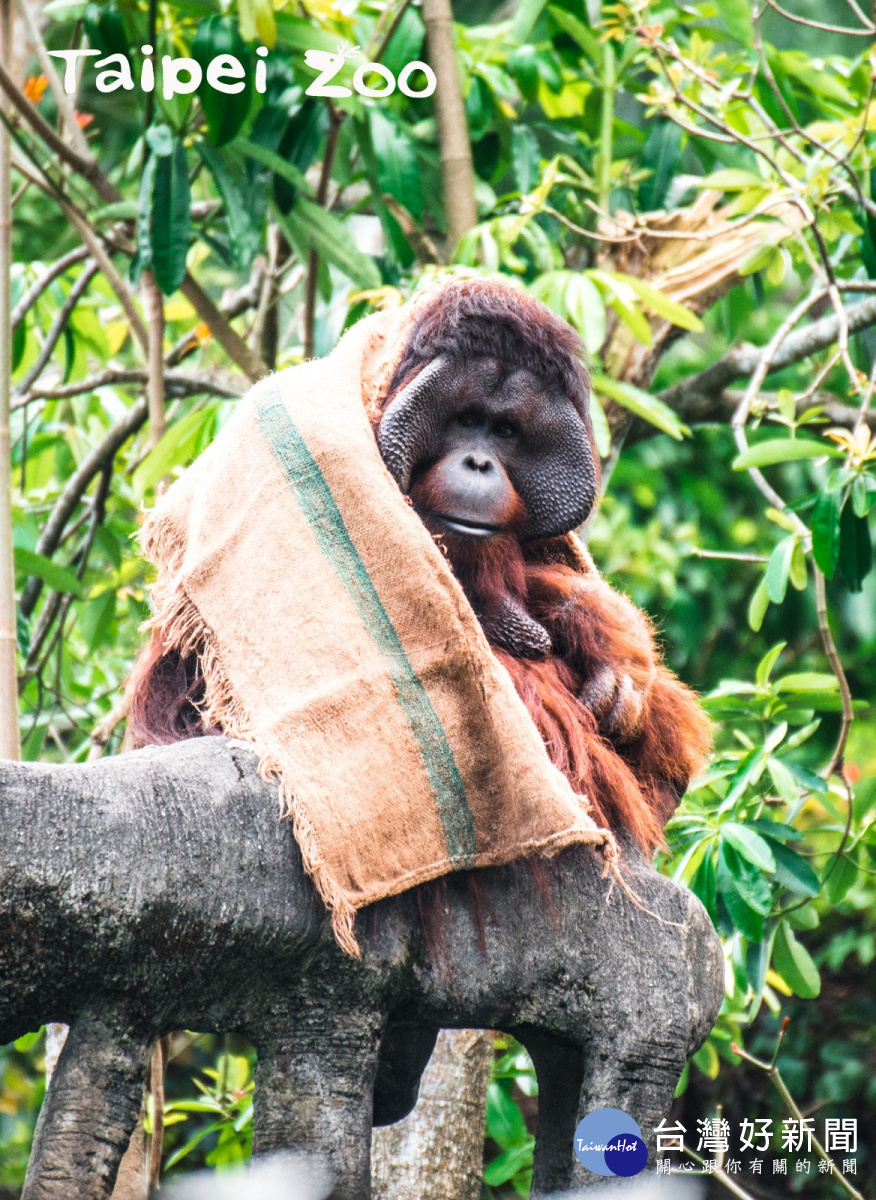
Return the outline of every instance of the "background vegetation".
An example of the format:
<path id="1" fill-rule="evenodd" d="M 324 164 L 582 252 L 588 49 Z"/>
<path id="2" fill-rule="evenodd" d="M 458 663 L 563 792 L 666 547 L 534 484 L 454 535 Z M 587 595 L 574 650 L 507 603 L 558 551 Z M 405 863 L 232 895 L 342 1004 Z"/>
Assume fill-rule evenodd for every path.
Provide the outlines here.
<path id="1" fill-rule="evenodd" d="M 876 682 L 876 598 L 870 541 L 876 488 L 873 399 L 876 338 L 876 118 L 872 24 L 851 0 L 675 3 L 524 0 L 497 8 L 490 0 L 457 6 L 456 57 L 470 142 L 476 222 L 457 240 L 465 189 L 444 196 L 436 98 L 312 99 L 306 49 L 346 53 L 341 80 L 372 59 L 393 70 L 430 54 L 420 8 L 403 0 L 112 0 L 55 0 L 32 12 L 29 51 L 1 73 L 13 161 L 11 450 L 22 756 L 74 762 L 118 750 L 124 719 L 122 693 L 148 611 L 148 573 L 133 540 L 141 508 L 211 440 L 251 378 L 329 351 L 344 327 L 375 306 L 398 304 L 436 270 L 498 271 L 538 295 L 581 331 L 594 363 L 594 417 L 605 462 L 606 499 L 585 537 L 608 578 L 655 617 L 672 667 L 702 692 L 717 723 L 715 759 L 669 826 L 660 868 L 694 890 L 709 910 L 726 948 L 726 1001 L 719 1022 L 684 1080 L 676 1111 L 697 1146 L 697 1119 L 724 1114 L 736 1140 L 741 1119 L 772 1117 L 775 1131 L 762 1176 L 734 1176 L 753 1195 L 847 1195 L 840 1181 L 813 1168 L 806 1176 L 782 1150 L 783 1099 L 764 1070 L 736 1051 L 771 1061 L 783 1018 L 790 1018 L 778 1064 L 804 1116 L 858 1118 L 857 1189 L 876 1189 L 876 721 L 869 706 Z M 169 1073 L 164 1172 L 237 1162 L 248 1155 L 251 1065 L 246 1047 L 211 1037 L 176 1039 Z M 87 45 L 142 66 L 141 45 L 203 61 L 228 49 L 253 66 L 255 45 L 268 45 L 267 91 L 228 98 L 97 91 L 88 65 L 73 104 L 54 83 L 45 50 Z M 535 1084 L 518 1047 L 500 1042 L 488 1100 L 485 1185 L 492 1195 L 527 1194 Z M 0 1050 L 0 1186 L 19 1187 L 43 1087 L 41 1033 Z M 789 1177 L 773 1178 L 771 1157 L 788 1157 Z"/>

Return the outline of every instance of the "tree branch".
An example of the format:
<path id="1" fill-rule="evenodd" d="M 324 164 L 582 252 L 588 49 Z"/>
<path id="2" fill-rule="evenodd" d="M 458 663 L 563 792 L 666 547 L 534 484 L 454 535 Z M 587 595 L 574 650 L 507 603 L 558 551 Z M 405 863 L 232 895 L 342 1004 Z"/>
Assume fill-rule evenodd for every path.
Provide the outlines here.
<path id="1" fill-rule="evenodd" d="M 68 398 L 94 391 L 101 387 L 115 385 L 144 385 L 149 378 L 146 369 L 109 368 L 83 380 L 68 384 L 32 390 L 15 408 L 21 408 L 39 399 L 55 400 Z M 177 398 L 206 394 L 229 400 L 239 398 L 245 389 L 233 374 L 197 375 L 185 372 L 165 369 L 164 376 L 165 393 L 168 397 Z"/>
<path id="2" fill-rule="evenodd" d="M 12 311 L 11 318 L 11 326 L 13 334 L 29 310 L 54 280 L 64 273 L 71 267 L 89 256 L 89 248 L 83 245 L 69 252 L 47 266 L 41 275 L 31 284 Z"/>
<path id="3" fill-rule="evenodd" d="M 24 119 L 60 160 L 88 181 L 106 203 L 116 203 L 123 198 L 121 192 L 112 184 L 92 157 L 83 155 L 70 147 L 41 116 L 20 91 L 0 60 L 0 87 Z"/>
<path id="4" fill-rule="evenodd" d="M 58 310 L 46 335 L 37 358 L 25 376 L 15 388 L 14 395 L 16 399 L 27 392 L 30 387 L 39 377 L 49 360 L 58 341 L 62 335 L 73 312 L 99 269 L 97 262 L 92 262 L 83 271 L 72 287 L 62 307 Z"/>
<path id="5" fill-rule="evenodd" d="M 716 400 L 733 381 L 750 375 L 756 370 L 764 349 L 745 343 L 734 348 L 712 365 L 661 393 L 660 398 L 688 423 L 706 420 L 715 410 Z M 794 364 L 832 344 L 839 336 L 841 323 L 837 313 L 813 321 L 807 326 L 788 335 L 772 359 L 769 371 L 774 372 Z M 876 296 L 845 309 L 846 325 L 850 335 L 876 324 Z"/>
<path id="6" fill-rule="evenodd" d="M 58 499 L 44 527 L 36 547 L 36 553 L 50 558 L 59 545 L 69 519 L 93 479 L 115 455 L 126 441 L 143 426 L 147 417 L 147 401 L 142 397 L 128 410 L 123 418 L 110 428 L 101 441 L 96 445 L 70 478 Z M 32 576 L 28 580 L 21 597 L 20 609 L 25 618 L 30 616 L 42 591 L 43 580 Z"/>
<path id="7" fill-rule="evenodd" d="M 259 355 L 250 348 L 225 317 L 196 280 L 187 272 L 180 290 L 192 304 L 201 320 L 207 324 L 211 333 L 222 348 L 253 383 L 269 373 L 268 368 Z"/>

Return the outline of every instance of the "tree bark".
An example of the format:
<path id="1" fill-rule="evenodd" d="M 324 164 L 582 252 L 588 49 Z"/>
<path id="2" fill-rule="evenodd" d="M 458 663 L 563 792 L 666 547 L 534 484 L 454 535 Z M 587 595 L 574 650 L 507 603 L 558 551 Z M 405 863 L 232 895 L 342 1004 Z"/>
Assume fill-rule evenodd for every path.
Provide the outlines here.
<path id="1" fill-rule="evenodd" d="M 447 242 L 445 258 L 450 262 L 463 235 L 476 224 L 477 218 L 474 190 L 474 175 L 470 141 L 456 58 L 453 34 L 453 17 L 450 0 L 423 0 L 422 13 L 427 34 L 429 62 L 435 73 L 437 84 L 434 98 L 439 140 Z"/>
<path id="2" fill-rule="evenodd" d="M 374 1200 L 394 1200 L 398 1197 L 415 1197 L 419 1200 L 479 1200 L 483 1167 L 484 1114 L 493 1050 L 493 1034 L 472 1030 L 445 1030 L 439 1036 L 435 1050 L 421 1080 L 419 1101 L 413 1112 L 400 1122 L 374 1130 L 372 1141 L 372 1187 Z"/>

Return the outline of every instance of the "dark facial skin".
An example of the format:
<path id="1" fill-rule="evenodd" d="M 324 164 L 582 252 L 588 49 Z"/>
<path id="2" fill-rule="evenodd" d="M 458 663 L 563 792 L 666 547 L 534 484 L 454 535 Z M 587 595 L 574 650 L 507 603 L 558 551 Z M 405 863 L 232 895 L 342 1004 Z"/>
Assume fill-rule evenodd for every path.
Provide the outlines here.
<path id="1" fill-rule="evenodd" d="M 386 463 L 430 529 L 464 539 L 487 540 L 504 533 L 514 533 L 523 541 L 552 536 L 575 528 L 588 514 L 594 501 L 595 477 L 590 439 L 583 421 L 570 400 L 554 384 L 546 383 L 526 370 L 505 367 L 497 358 L 483 358 L 438 364 L 418 390 L 418 379 L 389 404 L 378 434 Z"/>

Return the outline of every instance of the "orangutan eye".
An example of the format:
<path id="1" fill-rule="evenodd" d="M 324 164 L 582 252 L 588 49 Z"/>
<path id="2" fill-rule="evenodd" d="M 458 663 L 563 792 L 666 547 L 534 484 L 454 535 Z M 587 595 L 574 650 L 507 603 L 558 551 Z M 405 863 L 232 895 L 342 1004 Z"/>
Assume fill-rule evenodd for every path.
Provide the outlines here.
<path id="1" fill-rule="evenodd" d="M 494 429 L 496 436 L 507 439 L 513 437 L 517 432 L 516 427 L 510 422 L 506 421 L 502 421 L 497 423 Z"/>
<path id="2" fill-rule="evenodd" d="M 457 418 L 457 423 L 464 428 L 471 428 L 475 426 L 477 422 L 474 414 L 470 412 L 460 414 Z"/>

